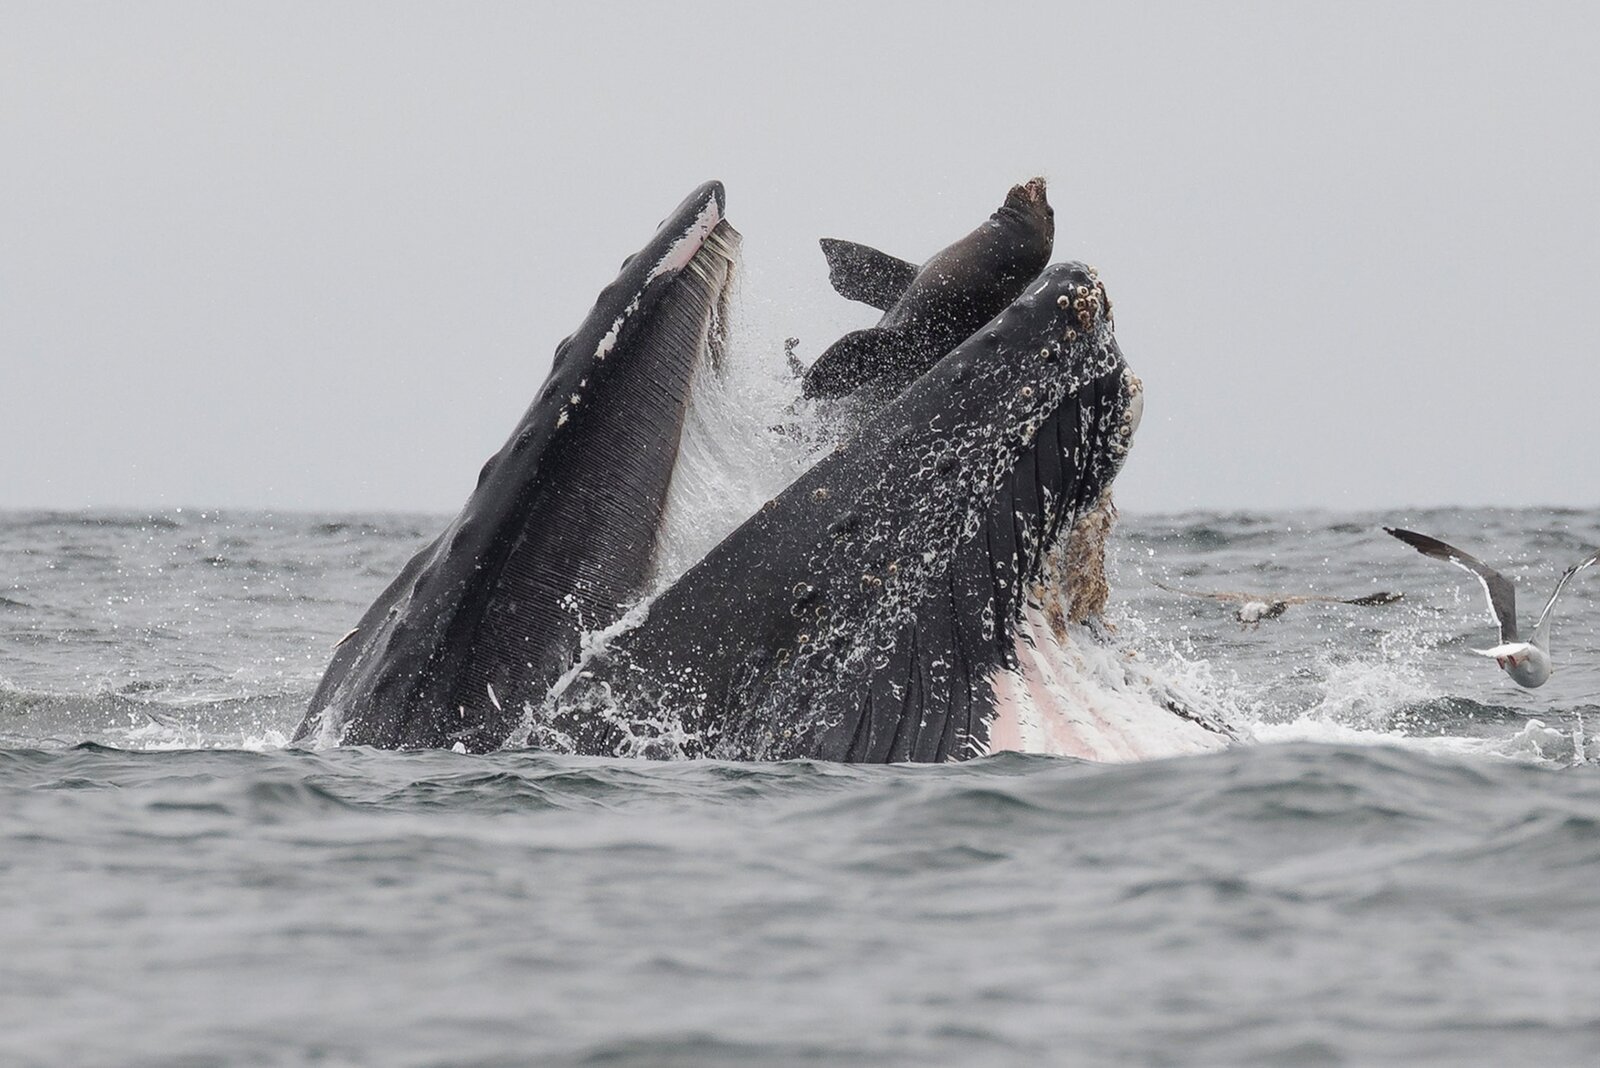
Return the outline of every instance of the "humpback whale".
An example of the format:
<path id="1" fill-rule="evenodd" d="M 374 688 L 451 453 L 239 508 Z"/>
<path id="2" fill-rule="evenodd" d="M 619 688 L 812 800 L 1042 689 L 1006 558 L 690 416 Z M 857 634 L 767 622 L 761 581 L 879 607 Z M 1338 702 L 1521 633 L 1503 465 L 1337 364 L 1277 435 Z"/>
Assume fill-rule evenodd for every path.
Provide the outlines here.
<path id="1" fill-rule="evenodd" d="M 664 222 L 644 249 L 628 258 L 578 330 L 559 344 L 548 380 L 501 450 L 486 463 L 463 510 L 436 540 L 416 554 L 337 648 L 295 737 L 318 737 L 389 748 L 461 747 L 477 752 L 499 747 L 521 720 L 524 704 L 538 702 L 572 662 L 581 633 L 609 624 L 646 589 L 693 378 L 719 346 L 739 234 L 724 220 L 725 196 L 721 183 L 709 182 L 696 189 Z"/>
<path id="2" fill-rule="evenodd" d="M 723 219 L 723 189 L 710 182 L 689 197 L 603 292 L 589 318 L 559 348 L 550 378 L 453 523 L 410 561 L 336 649 L 295 740 L 474 751 L 529 744 L 577 754 L 941 762 L 1011 748 L 1119 760 L 1221 747 L 1229 734 L 1171 694 L 1111 708 L 1094 697 L 1149 677 L 1109 643 L 1078 644 L 1072 625 L 1091 635 L 1106 598 L 1102 549 L 1114 515 L 1109 491 L 1139 420 L 1143 392 L 1115 341 L 1106 292 L 1094 270 L 1073 262 L 1047 267 L 1011 303 L 875 412 L 866 423 L 653 597 L 647 595 L 662 518 L 696 371 L 716 357 L 738 236 Z"/>
<path id="3" fill-rule="evenodd" d="M 1090 268 L 1068 262 L 1047 268 L 1013 303 L 875 414 L 856 435 L 782 491 L 579 664 L 531 716 L 526 741 L 544 747 L 589 754 L 889 762 L 958 760 L 1043 733 L 1061 741 L 1054 751 L 1091 754 L 1098 740 L 1082 741 L 1074 709 L 1053 707 L 1048 667 L 1035 662 L 1036 633 L 1051 629 L 1038 587 L 1051 584 L 1077 521 L 1104 505 L 1138 419 L 1142 396 L 1113 335 L 1104 288 Z"/>
<path id="4" fill-rule="evenodd" d="M 827 349 L 804 374 L 801 387 L 805 396 L 835 398 L 860 390 L 882 399 L 893 396 L 1010 304 L 1050 261 L 1055 225 L 1042 177 L 1012 187 L 1001 207 L 976 229 L 918 266 L 861 244 L 824 237 L 820 243 L 830 268 L 830 281 L 841 295 L 885 311 L 876 326 L 846 334 Z"/>

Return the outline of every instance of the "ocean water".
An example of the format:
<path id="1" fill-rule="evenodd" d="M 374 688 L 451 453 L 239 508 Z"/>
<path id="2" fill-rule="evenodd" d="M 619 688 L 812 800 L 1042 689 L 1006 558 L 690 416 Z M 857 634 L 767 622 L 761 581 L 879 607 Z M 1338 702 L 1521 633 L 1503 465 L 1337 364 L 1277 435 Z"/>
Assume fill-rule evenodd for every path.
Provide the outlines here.
<path id="1" fill-rule="evenodd" d="M 1114 766 L 1011 753 L 938 768 L 628 762 L 509 751 L 487 756 L 285 748 L 332 645 L 444 517 L 213 513 L 0 514 L 0 1064 L 1020 1064 L 1253 1065 L 1597 1063 L 1600 1037 L 1600 772 L 1600 575 L 1586 571 L 1563 598 L 1555 630 L 1556 675 L 1541 691 L 1520 691 L 1469 649 L 1493 639 L 1476 584 L 1380 534 L 1379 523 L 1406 523 L 1478 550 L 1525 586 L 1523 614 L 1535 613 L 1559 571 L 1600 538 L 1600 514 L 1535 511 L 1348 514 L 1124 516 L 1113 551 L 1113 622 L 1150 673 L 1223 710 L 1245 741 L 1224 753 Z M 1406 600 L 1386 607 L 1303 606 L 1251 630 L 1222 606 L 1159 591 L 1150 580 L 1197 587 L 1353 594 L 1400 589 Z"/>

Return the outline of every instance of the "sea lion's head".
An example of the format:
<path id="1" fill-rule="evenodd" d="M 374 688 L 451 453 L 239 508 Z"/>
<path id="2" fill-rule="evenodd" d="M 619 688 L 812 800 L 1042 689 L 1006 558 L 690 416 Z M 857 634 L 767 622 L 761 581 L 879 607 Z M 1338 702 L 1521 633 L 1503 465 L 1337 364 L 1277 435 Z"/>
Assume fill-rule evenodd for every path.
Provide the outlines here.
<path id="1" fill-rule="evenodd" d="M 1040 175 L 1014 186 L 1010 189 L 998 214 L 1009 215 L 1040 228 L 1047 240 L 1053 241 L 1054 231 L 1053 208 L 1049 205 L 1046 194 L 1046 179 Z"/>
<path id="2" fill-rule="evenodd" d="M 1054 240 L 1054 213 L 1046 197 L 1046 180 L 1042 177 L 1035 177 L 1011 187 L 1002 205 L 991 217 L 990 224 L 996 228 L 1006 247 L 1018 251 L 1026 250 L 1026 264 L 1018 264 L 1025 279 L 1030 279 L 1050 261 Z"/>

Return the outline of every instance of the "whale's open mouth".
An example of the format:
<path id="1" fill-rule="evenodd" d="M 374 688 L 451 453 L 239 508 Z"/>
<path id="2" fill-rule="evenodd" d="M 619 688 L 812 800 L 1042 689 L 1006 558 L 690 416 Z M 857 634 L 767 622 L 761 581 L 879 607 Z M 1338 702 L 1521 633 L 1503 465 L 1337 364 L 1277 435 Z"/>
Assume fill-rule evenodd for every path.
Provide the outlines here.
<path id="1" fill-rule="evenodd" d="M 722 187 L 710 182 L 688 198 L 603 292 L 584 324 L 558 347 L 550 378 L 503 448 L 486 464 L 464 509 L 433 543 L 416 555 L 338 648 L 297 735 L 379 746 L 495 748 L 510 740 L 589 754 L 894 761 L 956 760 L 1011 743 L 1028 725 L 1017 689 L 1071 706 L 1052 654 L 1028 673 L 1062 620 L 1104 596 L 1098 556 L 1071 552 L 1091 544 L 1080 528 L 1107 499 L 1138 419 L 1139 389 L 1115 340 L 1106 291 L 1093 270 L 1075 262 L 1046 267 L 1011 304 L 898 393 L 831 454 L 814 465 L 654 598 L 644 602 L 694 381 L 721 347 L 739 237 L 724 220 Z M 1043 198 L 1043 181 L 1020 187 Z"/>
<path id="2" fill-rule="evenodd" d="M 593 752 L 750 758 L 806 756 L 851 761 L 937 761 L 986 751 L 997 706 L 995 675 L 1015 667 L 1031 591 L 1044 578 L 1051 551 L 1098 502 L 1123 462 L 1133 429 L 1135 388 L 1114 337 L 1098 277 L 1080 263 L 1051 266 L 1007 309 L 899 395 L 833 455 L 820 462 L 715 548 L 652 604 L 647 618 L 583 667 L 540 740 Z"/>

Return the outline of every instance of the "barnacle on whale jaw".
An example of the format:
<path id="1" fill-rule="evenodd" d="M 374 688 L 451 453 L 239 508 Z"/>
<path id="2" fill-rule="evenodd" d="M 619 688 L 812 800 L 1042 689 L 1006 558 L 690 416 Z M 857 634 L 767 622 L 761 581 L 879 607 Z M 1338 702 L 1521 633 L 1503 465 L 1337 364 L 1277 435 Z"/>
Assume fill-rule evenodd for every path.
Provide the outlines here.
<path id="1" fill-rule="evenodd" d="M 1058 540 L 1044 559 L 1041 577 L 1030 592 L 1032 601 L 1044 610 L 1052 630 L 1059 640 L 1067 641 L 1067 624 L 1080 624 L 1103 615 L 1110 591 L 1105 574 L 1106 546 L 1118 515 L 1109 486 L 1094 507 L 1083 515 L 1068 533 Z"/>
<path id="2" fill-rule="evenodd" d="M 1079 624 L 1102 617 L 1111 592 L 1105 573 L 1106 546 L 1118 516 L 1109 479 L 1099 498 L 1048 550 L 1042 562 L 1041 574 L 1030 590 L 1030 600 L 1042 609 L 1057 639 L 1067 641 L 1067 624 Z M 1131 369 L 1124 367 L 1122 378 L 1124 399 L 1111 444 L 1113 477 L 1122 467 L 1143 414 L 1143 381 Z"/>

